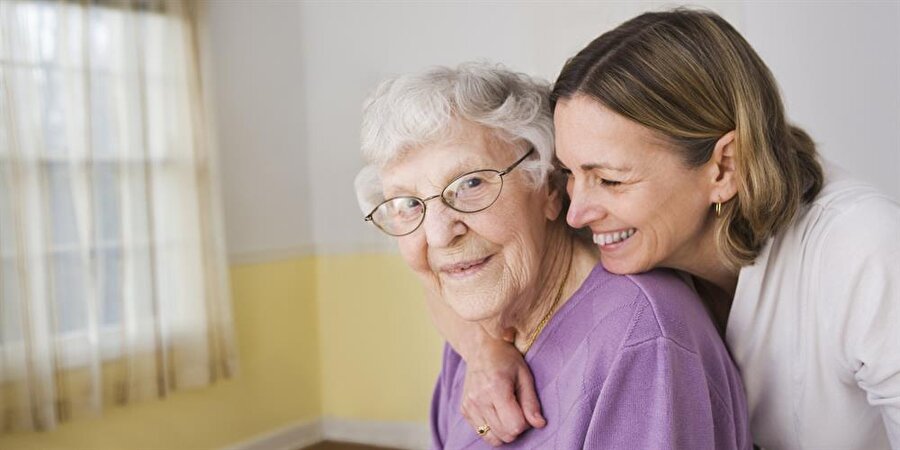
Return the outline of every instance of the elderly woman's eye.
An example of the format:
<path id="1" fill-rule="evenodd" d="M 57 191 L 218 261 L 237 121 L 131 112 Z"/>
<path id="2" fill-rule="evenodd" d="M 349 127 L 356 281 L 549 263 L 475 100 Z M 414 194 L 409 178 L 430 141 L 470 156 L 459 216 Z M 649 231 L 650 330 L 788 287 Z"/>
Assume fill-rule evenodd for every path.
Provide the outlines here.
<path id="1" fill-rule="evenodd" d="M 617 186 L 623 184 L 619 181 L 617 181 L 606 179 L 601 178 L 600 180 L 602 185 L 613 186 Z"/>
<path id="2" fill-rule="evenodd" d="M 478 177 L 471 177 L 464 180 L 460 187 L 463 189 L 473 189 L 478 187 L 485 181 Z"/>
<path id="3" fill-rule="evenodd" d="M 384 212 L 383 211 L 384 216 L 393 218 L 393 220 L 404 220 L 415 217 L 421 213 L 422 203 L 418 199 L 409 197 L 410 198 L 397 198 L 390 202 L 385 203 Z"/>
<path id="4" fill-rule="evenodd" d="M 485 181 L 482 177 L 477 175 L 472 175 L 474 176 L 469 176 L 461 180 L 458 184 L 456 190 L 456 196 L 470 195 L 478 191 L 480 187 L 484 186 Z"/>
<path id="5" fill-rule="evenodd" d="M 409 216 L 416 215 L 420 213 L 422 207 L 422 203 L 418 200 L 413 198 L 405 199 L 404 200 L 400 209 L 403 216 Z"/>

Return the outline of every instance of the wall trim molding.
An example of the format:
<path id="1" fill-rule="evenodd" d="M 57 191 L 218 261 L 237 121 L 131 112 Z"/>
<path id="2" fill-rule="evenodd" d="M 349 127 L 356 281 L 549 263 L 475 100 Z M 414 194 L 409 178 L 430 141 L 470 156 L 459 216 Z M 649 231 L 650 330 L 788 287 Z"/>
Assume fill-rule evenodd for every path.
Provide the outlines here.
<path id="1" fill-rule="evenodd" d="M 426 449 L 431 445 L 431 435 L 427 424 L 415 422 L 381 422 L 365 420 L 354 420 L 330 417 L 295 423 L 221 449 L 222 450 L 297 450 L 326 440 L 413 450 Z"/>
<path id="2" fill-rule="evenodd" d="M 298 422 L 232 445 L 223 448 L 220 450 L 297 450 L 317 443 L 323 441 L 321 419 Z"/>
<path id="3" fill-rule="evenodd" d="M 417 422 L 392 422 L 353 420 L 327 417 L 322 420 L 322 436 L 327 440 L 389 447 L 413 450 L 425 449 L 429 448 L 431 441 L 431 436 L 428 424 Z"/>
<path id="4" fill-rule="evenodd" d="M 353 420 L 337 418 L 323 418 L 309 421 L 301 421 L 223 448 L 220 450 L 297 450 L 326 440 L 388 447 L 411 450 L 428 449 L 432 440 L 428 424 L 416 422 L 394 422 Z"/>

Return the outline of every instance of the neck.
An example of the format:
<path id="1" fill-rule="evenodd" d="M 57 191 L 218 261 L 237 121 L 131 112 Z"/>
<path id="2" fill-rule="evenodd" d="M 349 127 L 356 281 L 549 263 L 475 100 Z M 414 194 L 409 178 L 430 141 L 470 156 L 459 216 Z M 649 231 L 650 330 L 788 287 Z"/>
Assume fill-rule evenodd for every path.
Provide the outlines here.
<path id="1" fill-rule="evenodd" d="M 536 271 L 531 290 L 515 301 L 517 306 L 504 313 L 493 324 L 484 327 L 492 334 L 514 343 L 519 350 L 524 353 L 532 343 L 531 339 L 545 318 L 549 321 L 550 317 L 563 306 L 579 287 L 596 264 L 597 256 L 590 248 L 577 242 L 564 226 L 554 224 L 546 242 L 541 259 L 540 268 Z"/>
<path id="2" fill-rule="evenodd" d="M 740 269 L 731 267 L 722 260 L 718 253 L 714 230 L 711 222 L 697 242 L 690 243 L 691 250 L 678 261 L 667 266 L 687 273 L 692 276 L 697 292 L 710 312 L 720 332 L 724 333 L 732 302 L 736 289 Z"/>
<path id="3" fill-rule="evenodd" d="M 733 291 L 730 293 L 723 290 L 718 286 L 704 279 L 695 276 L 693 277 L 695 289 L 709 312 L 718 330 L 720 335 L 724 338 L 733 298 Z"/>
<path id="4" fill-rule="evenodd" d="M 683 247 L 690 250 L 683 251 L 681 257 L 664 266 L 687 272 L 695 278 L 703 280 L 706 284 L 714 287 L 730 300 L 735 294 L 739 272 L 739 269 L 730 266 L 719 256 L 713 223 L 711 221 L 698 238 Z"/>
<path id="5" fill-rule="evenodd" d="M 700 279 L 712 289 L 714 289 L 721 298 L 727 297 L 729 304 L 735 293 L 738 279 L 739 270 L 729 268 L 725 263 L 720 264 L 712 264 L 708 266 L 697 265 L 680 269 L 690 274 L 696 279 Z"/>

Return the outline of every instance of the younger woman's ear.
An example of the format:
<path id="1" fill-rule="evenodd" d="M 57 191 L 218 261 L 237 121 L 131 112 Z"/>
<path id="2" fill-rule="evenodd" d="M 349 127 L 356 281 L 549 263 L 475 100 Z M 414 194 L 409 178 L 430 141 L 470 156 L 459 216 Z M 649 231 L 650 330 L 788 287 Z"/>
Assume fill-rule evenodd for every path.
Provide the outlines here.
<path id="1" fill-rule="evenodd" d="M 711 179 L 710 203 L 723 203 L 732 199 L 737 193 L 736 154 L 735 156 L 736 144 L 736 131 L 732 130 L 722 136 L 716 143 L 711 157 L 709 163 L 709 175 Z"/>

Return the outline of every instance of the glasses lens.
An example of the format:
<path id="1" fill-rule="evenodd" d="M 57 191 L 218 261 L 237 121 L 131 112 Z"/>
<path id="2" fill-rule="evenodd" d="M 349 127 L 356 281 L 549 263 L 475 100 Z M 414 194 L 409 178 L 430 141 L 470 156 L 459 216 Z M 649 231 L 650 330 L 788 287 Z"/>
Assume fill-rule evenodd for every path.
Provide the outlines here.
<path id="1" fill-rule="evenodd" d="M 372 215 L 373 222 L 380 228 L 387 233 L 395 236 L 399 236 L 407 234 L 413 231 L 419 226 L 424 214 L 424 205 L 420 199 L 413 197 L 395 197 L 384 202 L 378 206 Z"/>
<path id="2" fill-rule="evenodd" d="M 492 170 L 483 170 L 466 174 L 452 181 L 442 193 L 444 201 L 456 210 L 464 212 L 476 212 L 491 206 L 498 197 L 502 187 L 502 178 L 499 172 Z"/>

